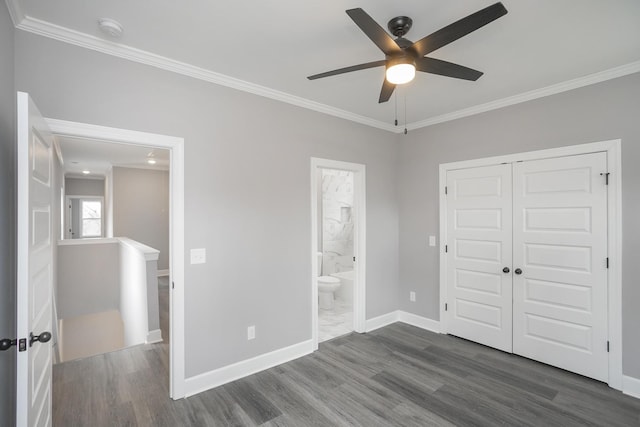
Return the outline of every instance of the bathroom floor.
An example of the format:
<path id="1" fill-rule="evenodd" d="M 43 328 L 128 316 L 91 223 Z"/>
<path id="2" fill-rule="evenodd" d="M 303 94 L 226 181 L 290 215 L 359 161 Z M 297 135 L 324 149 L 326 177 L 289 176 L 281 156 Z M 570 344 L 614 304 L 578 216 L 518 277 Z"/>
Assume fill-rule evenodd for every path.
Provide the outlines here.
<path id="1" fill-rule="evenodd" d="M 318 333 L 319 343 L 349 333 L 353 331 L 353 308 L 351 304 L 348 304 L 340 300 L 335 300 L 333 309 L 329 310 L 319 309 Z"/>

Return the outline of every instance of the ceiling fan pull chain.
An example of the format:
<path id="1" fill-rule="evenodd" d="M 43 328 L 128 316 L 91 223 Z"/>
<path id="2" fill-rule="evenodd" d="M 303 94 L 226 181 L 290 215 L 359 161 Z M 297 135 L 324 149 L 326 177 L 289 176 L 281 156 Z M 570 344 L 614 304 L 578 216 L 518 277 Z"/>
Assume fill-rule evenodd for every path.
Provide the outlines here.
<path id="1" fill-rule="evenodd" d="M 407 116 L 406 97 L 406 91 L 404 91 L 404 133 L 405 135 L 408 133 L 407 128 Z"/>
<path id="2" fill-rule="evenodd" d="M 397 103 L 397 90 L 394 94 L 395 112 L 395 126 L 398 126 L 398 120 Z"/>

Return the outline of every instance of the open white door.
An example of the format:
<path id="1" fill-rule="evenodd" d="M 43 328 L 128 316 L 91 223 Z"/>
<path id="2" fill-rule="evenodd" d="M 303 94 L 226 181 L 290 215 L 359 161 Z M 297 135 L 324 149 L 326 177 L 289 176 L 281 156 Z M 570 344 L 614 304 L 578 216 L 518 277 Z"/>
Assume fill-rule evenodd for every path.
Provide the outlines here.
<path id="1" fill-rule="evenodd" d="M 51 426 L 51 386 L 52 350 L 50 341 L 52 328 L 52 231 L 51 227 L 52 201 L 52 137 L 41 115 L 27 94 L 19 92 L 17 100 L 18 178 L 17 247 L 17 335 L 20 340 L 17 360 L 16 413 L 17 427 Z"/>

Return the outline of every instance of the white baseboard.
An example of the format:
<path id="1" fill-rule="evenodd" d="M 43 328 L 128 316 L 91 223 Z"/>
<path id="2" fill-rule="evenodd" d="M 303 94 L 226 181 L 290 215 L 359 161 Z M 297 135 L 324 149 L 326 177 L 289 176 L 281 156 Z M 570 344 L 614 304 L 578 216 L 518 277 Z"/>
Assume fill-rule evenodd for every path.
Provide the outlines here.
<path id="1" fill-rule="evenodd" d="M 378 329 L 396 322 L 398 321 L 398 315 L 399 311 L 395 311 L 370 319 L 366 320 L 366 326 L 365 331 L 368 332 Z"/>
<path id="2" fill-rule="evenodd" d="M 313 343 L 311 339 L 300 343 L 264 354 L 189 378 L 185 379 L 185 398 L 236 380 L 304 356 L 313 352 Z"/>
<path id="3" fill-rule="evenodd" d="M 161 342 L 163 341 L 162 336 L 161 330 L 160 329 L 156 329 L 148 332 L 146 340 L 146 343 L 149 344 Z"/>
<path id="4" fill-rule="evenodd" d="M 157 275 L 158 277 L 169 276 L 170 272 L 170 270 L 168 269 L 164 269 L 160 270 L 157 270 Z"/>
<path id="5" fill-rule="evenodd" d="M 400 310 L 398 310 L 367 320 L 366 325 L 366 332 L 370 332 L 399 321 L 414 326 L 436 333 L 440 333 L 440 322 L 411 313 Z"/>
<path id="6" fill-rule="evenodd" d="M 623 390 L 622 388 L 623 393 L 636 398 L 640 399 L 640 379 L 628 376 L 623 376 Z"/>
<path id="7" fill-rule="evenodd" d="M 430 331 L 436 333 L 440 333 L 440 322 L 435 320 L 416 315 L 415 314 L 403 311 L 399 311 L 398 321 Z"/>

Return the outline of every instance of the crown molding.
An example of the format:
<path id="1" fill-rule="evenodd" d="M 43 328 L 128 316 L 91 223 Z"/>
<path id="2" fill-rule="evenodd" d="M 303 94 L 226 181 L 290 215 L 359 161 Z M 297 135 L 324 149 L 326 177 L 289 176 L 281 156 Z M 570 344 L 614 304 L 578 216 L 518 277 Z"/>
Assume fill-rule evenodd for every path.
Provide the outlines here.
<path id="1" fill-rule="evenodd" d="M 132 47 L 102 39 L 23 14 L 18 0 L 6 0 L 13 22 L 18 29 L 70 44 L 201 80 L 279 101 L 393 133 L 400 134 L 404 132 L 404 128 L 307 99 L 229 76 Z M 631 63 L 567 81 L 504 98 L 411 123 L 406 124 L 407 130 L 415 130 L 437 124 L 486 112 L 533 100 L 635 73 L 640 72 L 640 60 Z"/>
<path id="2" fill-rule="evenodd" d="M 300 97 L 218 73 L 199 67 L 125 45 L 109 41 L 28 16 L 26 16 L 16 27 L 22 30 L 63 42 L 136 62 L 197 79 L 257 95 L 337 117 L 391 132 L 395 131 L 394 126 L 368 117 L 363 116 Z"/>
<path id="3" fill-rule="evenodd" d="M 20 0 L 7 0 L 5 1 L 14 26 L 17 27 L 24 20 L 25 16 L 20 5 Z"/>
<path id="4" fill-rule="evenodd" d="M 411 123 L 407 125 L 407 130 L 414 130 L 425 127 L 502 108 L 513 105 L 560 93 L 635 73 L 640 72 L 640 61 L 636 61 L 631 63 L 585 76 L 531 91 L 493 101 L 420 121 Z"/>

